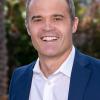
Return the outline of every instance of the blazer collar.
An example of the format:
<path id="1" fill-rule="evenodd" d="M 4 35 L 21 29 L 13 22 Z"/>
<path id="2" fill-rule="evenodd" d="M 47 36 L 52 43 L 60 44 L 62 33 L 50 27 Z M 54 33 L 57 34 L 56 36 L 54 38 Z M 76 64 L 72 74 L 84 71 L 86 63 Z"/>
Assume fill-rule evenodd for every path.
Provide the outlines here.
<path id="1" fill-rule="evenodd" d="M 91 74 L 91 71 L 88 67 L 89 63 L 90 64 L 88 59 L 84 55 L 77 51 L 79 50 L 76 50 L 76 51 L 75 58 L 72 71 L 70 83 L 69 94 L 68 100 L 83 100 L 84 91 L 86 90 Z"/>

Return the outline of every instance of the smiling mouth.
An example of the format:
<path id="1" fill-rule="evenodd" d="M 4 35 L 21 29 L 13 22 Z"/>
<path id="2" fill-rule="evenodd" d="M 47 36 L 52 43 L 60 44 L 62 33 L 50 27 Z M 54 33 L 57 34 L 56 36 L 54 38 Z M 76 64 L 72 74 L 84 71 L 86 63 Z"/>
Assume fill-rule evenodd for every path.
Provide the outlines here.
<path id="1" fill-rule="evenodd" d="M 53 36 L 45 36 L 41 38 L 43 41 L 50 42 L 58 40 L 59 37 Z"/>

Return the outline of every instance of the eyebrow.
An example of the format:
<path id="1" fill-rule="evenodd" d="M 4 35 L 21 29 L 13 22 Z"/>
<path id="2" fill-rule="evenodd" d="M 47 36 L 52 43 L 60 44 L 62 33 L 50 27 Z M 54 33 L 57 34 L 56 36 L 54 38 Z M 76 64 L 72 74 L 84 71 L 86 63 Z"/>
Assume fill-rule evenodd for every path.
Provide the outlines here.
<path id="1" fill-rule="evenodd" d="M 52 16 L 57 17 L 62 17 L 63 19 L 64 16 L 60 14 L 55 14 Z"/>
<path id="2" fill-rule="evenodd" d="M 36 16 L 32 16 L 32 19 L 39 18 L 40 18 L 42 17 L 38 15 Z"/>
<path id="3" fill-rule="evenodd" d="M 64 16 L 60 14 L 54 14 L 53 17 L 62 17 L 63 19 Z M 34 15 L 33 17 L 32 15 L 32 20 L 36 18 L 41 18 L 41 16 L 39 15 Z"/>

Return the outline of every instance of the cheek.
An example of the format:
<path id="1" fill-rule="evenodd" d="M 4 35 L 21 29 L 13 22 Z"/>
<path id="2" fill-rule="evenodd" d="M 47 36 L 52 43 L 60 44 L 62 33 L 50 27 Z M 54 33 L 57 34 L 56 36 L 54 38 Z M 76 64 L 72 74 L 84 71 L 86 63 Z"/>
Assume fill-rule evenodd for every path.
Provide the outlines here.
<path id="1" fill-rule="evenodd" d="M 59 27 L 59 29 L 62 34 L 63 35 L 67 37 L 70 37 L 72 34 L 72 27 L 69 25 L 66 25 Z"/>
<path id="2" fill-rule="evenodd" d="M 35 24 L 30 24 L 29 27 L 30 32 L 36 36 L 38 36 L 41 31 L 41 25 L 36 24 L 34 25 Z"/>
<path id="3" fill-rule="evenodd" d="M 71 27 L 67 25 L 65 26 L 61 29 L 63 37 L 63 43 L 66 44 L 70 44 L 72 41 L 72 27 Z"/>
<path id="4" fill-rule="evenodd" d="M 38 31 L 37 29 L 33 27 L 29 27 L 29 33 L 31 37 L 32 41 L 36 40 Z"/>
<path id="5" fill-rule="evenodd" d="M 71 32 L 72 28 L 71 21 L 69 20 L 64 20 L 63 22 L 59 24 L 60 23 L 56 24 L 56 27 L 61 31 L 65 33 L 66 31 L 67 33 Z"/>
<path id="6" fill-rule="evenodd" d="M 34 27 L 31 25 L 29 25 L 28 32 L 31 38 L 32 42 L 35 42 L 37 38 L 38 29 Z"/>

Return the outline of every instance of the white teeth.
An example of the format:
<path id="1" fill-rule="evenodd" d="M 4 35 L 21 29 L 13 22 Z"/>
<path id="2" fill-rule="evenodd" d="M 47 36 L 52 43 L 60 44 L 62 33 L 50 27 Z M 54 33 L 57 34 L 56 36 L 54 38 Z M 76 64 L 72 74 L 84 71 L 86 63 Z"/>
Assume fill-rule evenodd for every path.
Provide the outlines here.
<path id="1" fill-rule="evenodd" d="M 42 38 L 43 41 L 48 41 L 57 40 L 57 37 L 46 37 L 48 36 Z"/>

